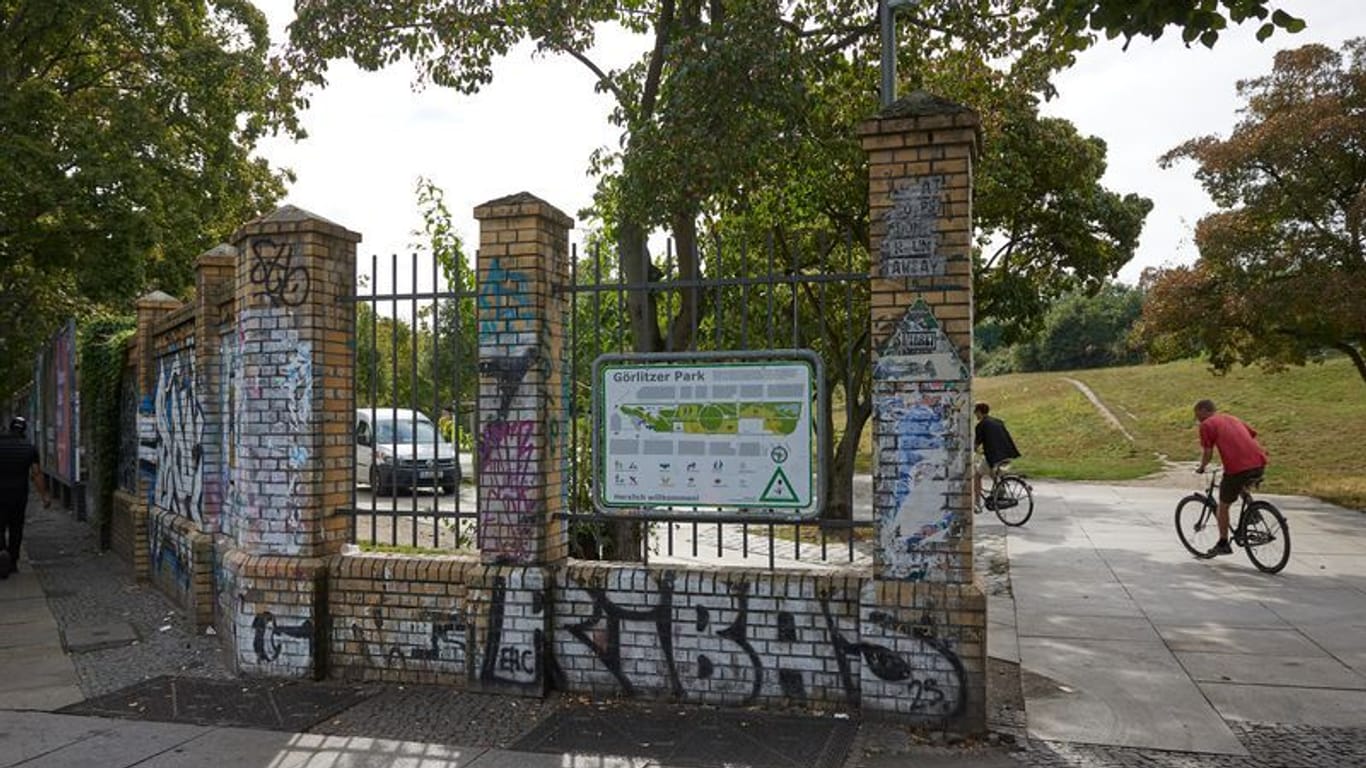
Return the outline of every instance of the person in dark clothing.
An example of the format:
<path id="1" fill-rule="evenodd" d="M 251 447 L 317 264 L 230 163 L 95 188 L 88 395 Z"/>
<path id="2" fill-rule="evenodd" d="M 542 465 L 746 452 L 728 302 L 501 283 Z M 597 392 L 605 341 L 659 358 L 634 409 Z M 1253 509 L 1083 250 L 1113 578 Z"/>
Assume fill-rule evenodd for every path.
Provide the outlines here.
<path id="1" fill-rule="evenodd" d="M 51 503 L 44 479 L 39 469 L 39 458 L 36 448 L 26 440 L 26 420 L 17 416 L 11 419 L 9 433 L 0 437 L 0 580 L 17 571 L 30 482 L 38 489 L 45 508 Z"/>
<path id="2" fill-rule="evenodd" d="M 998 418 L 990 416 L 990 404 L 980 401 L 974 407 L 974 412 L 977 422 L 975 429 L 974 448 L 982 451 L 983 457 L 974 473 L 974 505 L 979 505 L 981 496 L 981 475 L 988 472 L 994 475 L 1000 466 L 1021 455 L 1003 421 Z M 979 506 L 976 511 L 981 511 Z"/>

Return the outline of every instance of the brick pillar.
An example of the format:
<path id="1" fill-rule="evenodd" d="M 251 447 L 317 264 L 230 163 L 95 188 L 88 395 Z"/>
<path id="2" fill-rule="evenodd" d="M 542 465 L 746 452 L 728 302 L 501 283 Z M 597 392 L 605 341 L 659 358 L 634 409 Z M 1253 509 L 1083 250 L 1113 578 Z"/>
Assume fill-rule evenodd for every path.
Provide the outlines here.
<path id="1" fill-rule="evenodd" d="M 473 213 L 480 223 L 480 246 L 477 258 L 479 346 L 479 472 L 478 501 L 481 560 L 491 564 L 538 564 L 558 562 L 567 556 L 566 528 L 553 517 L 565 507 L 567 491 L 567 407 L 568 403 L 567 348 L 569 261 L 568 232 L 574 221 L 559 210 L 525 192 L 478 205 Z"/>
<path id="2" fill-rule="evenodd" d="M 487 566 L 469 573 L 467 603 L 471 618 L 471 686 L 534 695 L 545 691 L 547 680 L 544 659 L 549 658 L 550 618 L 548 591 L 553 580 L 546 567 L 567 558 L 567 526 L 554 516 L 566 507 L 568 495 L 568 426 L 569 380 L 567 366 L 569 259 L 568 234 L 574 223 L 566 214 L 526 192 L 480 204 L 473 213 L 480 223 L 480 246 L 477 258 L 479 363 L 478 504 L 481 561 Z"/>
<path id="3" fill-rule="evenodd" d="M 204 424 L 201 447 L 203 493 L 201 530 L 208 535 L 220 531 L 225 468 L 221 437 L 226 414 L 222 412 L 221 325 L 232 318 L 220 316 L 220 307 L 235 296 L 237 253 L 231 245 L 221 244 L 199 256 L 196 262 L 195 369 L 196 393 Z"/>
<path id="4" fill-rule="evenodd" d="M 137 579 L 148 579 L 150 574 L 150 551 L 148 537 L 148 518 L 153 505 L 156 477 L 156 451 L 155 394 L 159 376 L 155 346 L 155 328 L 162 319 L 182 305 L 180 301 L 161 291 L 153 291 L 135 301 L 136 379 L 138 398 L 137 430 L 138 434 L 137 504 L 131 508 L 131 528 L 133 536 L 133 568 Z"/>
<path id="5" fill-rule="evenodd" d="M 862 665 L 861 694 L 864 710 L 896 713 L 924 723 L 942 724 L 961 730 L 980 730 L 985 724 L 985 597 L 973 583 L 971 490 L 972 246 L 971 187 L 980 134 L 978 118 L 971 110 L 918 91 L 889 106 L 858 129 L 862 145 L 869 158 L 870 191 L 874 424 L 874 512 L 877 540 L 875 579 L 866 585 L 862 599 L 863 638 L 889 646 L 912 660 L 909 679 L 892 679 L 875 665 Z"/>
<path id="6" fill-rule="evenodd" d="M 321 672 L 321 616 L 325 608 L 326 557 L 339 552 L 346 538 L 347 519 L 335 511 L 349 504 L 354 480 L 353 411 L 355 258 L 360 235 L 298 208 L 286 206 L 241 227 L 231 240 L 238 253 L 235 269 L 236 333 L 228 376 L 231 389 L 229 483 L 221 527 L 229 544 L 216 569 L 220 621 L 239 671 L 280 676 L 315 676 Z"/>

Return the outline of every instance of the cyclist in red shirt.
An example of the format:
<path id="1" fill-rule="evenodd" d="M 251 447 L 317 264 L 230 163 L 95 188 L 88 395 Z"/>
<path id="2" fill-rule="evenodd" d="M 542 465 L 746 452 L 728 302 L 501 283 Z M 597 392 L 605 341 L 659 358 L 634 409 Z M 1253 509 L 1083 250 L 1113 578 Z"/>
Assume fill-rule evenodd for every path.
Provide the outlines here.
<path id="1" fill-rule="evenodd" d="M 1256 440 L 1256 431 L 1239 419 L 1226 413 L 1218 413 L 1215 404 L 1210 400 L 1201 400 L 1194 406 L 1203 451 L 1198 473 L 1204 472 L 1216 447 L 1224 468 L 1224 475 L 1220 482 L 1217 516 L 1219 540 L 1206 554 L 1207 558 L 1233 553 L 1228 541 L 1230 506 L 1249 484 L 1262 478 L 1267 462 L 1267 455 Z"/>

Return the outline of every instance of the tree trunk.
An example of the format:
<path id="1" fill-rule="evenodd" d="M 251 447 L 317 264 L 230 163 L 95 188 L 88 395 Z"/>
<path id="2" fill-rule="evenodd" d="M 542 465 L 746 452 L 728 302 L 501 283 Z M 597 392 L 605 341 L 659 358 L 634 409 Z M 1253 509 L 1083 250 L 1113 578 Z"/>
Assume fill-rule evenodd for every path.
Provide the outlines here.
<path id="1" fill-rule="evenodd" d="M 692 350 L 701 314 L 702 289 L 694 285 L 681 288 L 678 292 L 680 304 L 671 321 L 666 349 L 675 353 Z M 677 278 L 681 281 L 697 281 L 700 275 L 696 216 L 690 213 L 674 218 L 673 229 L 679 270 Z"/>
<path id="2" fill-rule="evenodd" d="M 866 400 L 854 402 L 846 428 L 838 444 L 833 450 L 830 471 L 830 477 L 827 487 L 829 496 L 824 517 L 831 520 L 851 520 L 853 516 L 853 479 L 855 472 L 855 462 L 862 433 L 871 414 L 871 402 Z M 825 420 L 825 433 L 830 440 L 833 435 L 833 417 L 828 414 Z"/>
<path id="3" fill-rule="evenodd" d="M 663 346 L 657 311 L 657 299 L 654 291 L 641 287 L 628 288 L 627 295 L 628 310 L 633 338 L 633 349 L 639 353 L 651 353 L 660 351 Z M 618 254 L 621 272 L 628 285 L 640 286 L 645 283 L 654 281 L 655 271 L 649 257 L 645 232 L 641 226 L 633 222 L 623 222 L 618 227 L 617 238 Z"/>
<path id="4" fill-rule="evenodd" d="M 1366 358 L 1359 349 L 1347 342 L 1339 342 L 1332 345 L 1332 346 L 1345 354 L 1351 360 L 1364 383 L 1366 383 Z"/>

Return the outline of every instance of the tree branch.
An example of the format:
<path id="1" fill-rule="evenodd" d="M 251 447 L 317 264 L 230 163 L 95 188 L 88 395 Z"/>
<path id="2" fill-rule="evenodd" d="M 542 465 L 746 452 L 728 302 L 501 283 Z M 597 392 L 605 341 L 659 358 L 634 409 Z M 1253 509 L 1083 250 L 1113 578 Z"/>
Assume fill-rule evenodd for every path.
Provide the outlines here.
<path id="1" fill-rule="evenodd" d="M 648 120 L 654 110 L 661 82 L 665 50 L 669 43 L 674 22 L 675 0 L 661 0 L 660 13 L 656 29 L 655 45 L 651 54 L 636 121 Z"/>
<path id="2" fill-rule="evenodd" d="M 593 73 L 599 83 L 613 94 L 623 109 L 629 110 L 631 106 L 627 103 L 625 95 L 607 73 L 580 51 L 563 46 L 552 45 L 551 48 L 570 56 L 581 63 Z"/>

